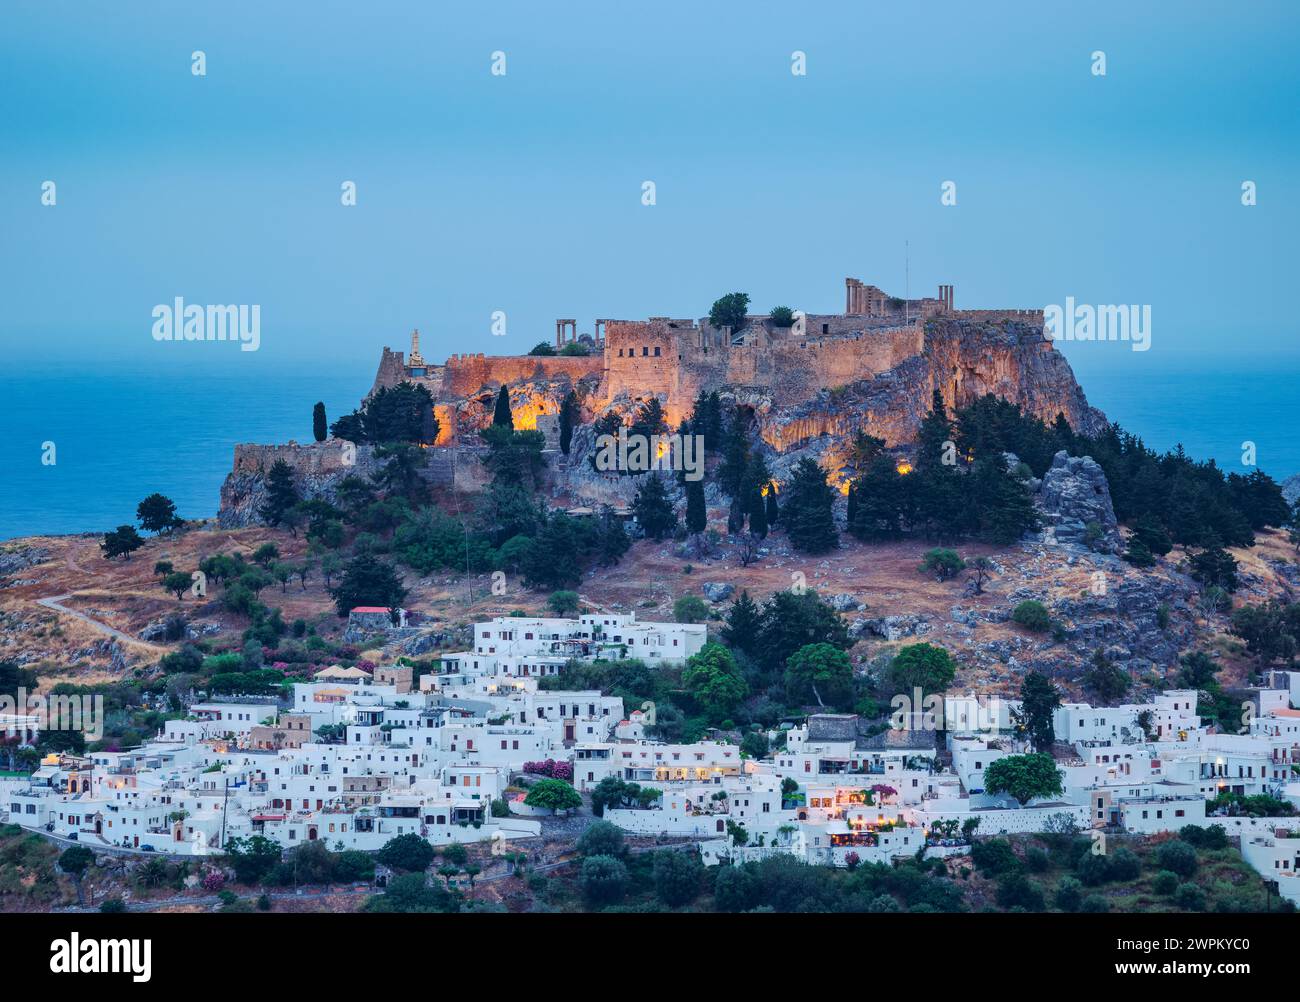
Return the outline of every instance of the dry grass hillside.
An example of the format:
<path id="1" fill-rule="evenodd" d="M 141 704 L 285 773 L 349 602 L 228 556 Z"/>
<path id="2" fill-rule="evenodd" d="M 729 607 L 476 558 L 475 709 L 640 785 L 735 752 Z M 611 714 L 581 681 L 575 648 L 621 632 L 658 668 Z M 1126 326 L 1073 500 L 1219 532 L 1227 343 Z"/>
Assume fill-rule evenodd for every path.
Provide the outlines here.
<path id="1" fill-rule="evenodd" d="M 669 618 L 674 600 L 713 582 L 747 590 L 758 602 L 802 579 L 824 597 L 838 596 L 847 622 L 857 621 L 862 638 L 852 653 L 860 665 L 920 639 L 952 649 L 961 668 L 956 684 L 991 691 L 1014 689 L 1024 665 L 1058 664 L 1064 681 L 1084 662 L 1078 651 L 1005 621 L 1005 614 L 1028 593 L 1048 603 L 1086 598 L 1101 574 L 1107 588 L 1140 593 L 1148 589 L 1190 595 L 1188 579 L 1177 570 L 1181 555 L 1177 550 L 1151 571 L 1139 571 L 1118 561 L 1031 543 L 1001 549 L 975 544 L 956 547 L 966 559 L 987 555 L 997 567 L 981 595 L 970 594 L 969 575 L 943 583 L 918 571 L 925 543 L 909 542 L 867 546 L 845 537 L 840 550 L 816 558 L 794 553 L 777 532 L 752 566 L 741 567 L 737 551 L 724 540 L 714 558 L 686 560 L 673 542 L 639 541 L 619 565 L 588 573 L 578 592 L 594 608 L 635 612 L 644 618 Z M 102 682 L 153 664 L 176 644 L 143 642 L 138 635 L 147 626 L 178 610 L 197 625 L 214 624 L 213 647 L 236 646 L 246 623 L 211 599 L 176 599 L 162 590 L 152 568 L 161 559 L 189 571 L 204 557 L 221 551 L 250 554 L 264 542 L 274 542 L 286 561 L 306 557 L 306 541 L 269 528 L 221 530 L 206 526 L 151 540 L 128 560 L 104 560 L 95 536 L 35 537 L 6 544 L 5 551 L 38 550 L 42 561 L 9 575 L 0 591 L 0 658 L 35 666 L 45 684 Z M 441 629 L 516 610 L 543 612 L 546 596 L 509 581 L 506 595 L 492 595 L 490 576 L 437 574 L 422 578 L 407 569 L 408 607 L 422 615 L 426 624 Z M 1255 549 L 1235 552 L 1245 581 L 1237 602 L 1289 594 L 1290 584 L 1278 568 L 1294 567 L 1295 553 L 1280 533 L 1263 533 Z M 325 638 L 336 636 L 343 628 L 319 572 L 302 587 L 297 581 L 269 587 L 262 600 L 281 608 L 286 622 L 304 618 Z M 1226 621 L 1185 601 L 1170 610 L 1183 633 L 1220 655 L 1226 682 L 1247 672 L 1239 642 L 1224 633 Z M 888 640 L 859 621 L 905 616 L 903 635 Z M 722 613 L 731 599 L 713 605 Z M 39 604 L 55 598 L 60 608 Z"/>

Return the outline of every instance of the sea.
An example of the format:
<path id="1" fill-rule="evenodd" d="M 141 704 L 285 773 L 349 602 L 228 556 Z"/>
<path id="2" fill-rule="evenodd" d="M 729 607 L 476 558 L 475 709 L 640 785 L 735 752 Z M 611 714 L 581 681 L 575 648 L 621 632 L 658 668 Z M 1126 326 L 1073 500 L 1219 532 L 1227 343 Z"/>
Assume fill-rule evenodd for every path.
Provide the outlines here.
<path id="1" fill-rule="evenodd" d="M 231 468 L 235 443 L 311 442 L 313 404 L 324 401 L 330 421 L 354 409 L 372 384 L 379 351 L 359 348 L 353 357 L 262 357 L 262 353 L 177 353 L 169 358 L 84 360 L 75 356 L 16 362 L 0 372 L 0 540 L 32 535 L 99 532 L 133 521 L 137 502 L 155 490 L 173 499 L 182 518 L 215 516 L 221 483 Z M 1068 356 L 1091 403 L 1160 451 L 1181 443 L 1192 457 L 1215 459 L 1225 471 L 1250 472 L 1242 460 L 1252 442 L 1256 464 L 1279 480 L 1300 472 L 1300 438 L 1293 433 L 1300 376 L 1300 354 L 1263 357 L 1194 355 L 1159 358 L 1153 350 L 1139 359 L 1127 353 L 1079 350 Z"/>

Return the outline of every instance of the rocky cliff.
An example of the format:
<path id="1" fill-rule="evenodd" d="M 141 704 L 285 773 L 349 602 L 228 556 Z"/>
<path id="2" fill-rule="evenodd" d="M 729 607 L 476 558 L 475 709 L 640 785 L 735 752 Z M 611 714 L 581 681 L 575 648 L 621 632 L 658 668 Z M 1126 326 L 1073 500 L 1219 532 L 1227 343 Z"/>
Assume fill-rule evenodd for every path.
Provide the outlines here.
<path id="1" fill-rule="evenodd" d="M 937 387 L 950 409 L 963 406 L 989 393 L 1001 396 L 1049 423 L 1062 413 L 1076 430 L 1094 434 L 1105 427 L 1105 415 L 1089 405 L 1066 360 L 1043 335 L 1040 323 L 1014 318 L 973 319 L 955 315 L 932 317 L 915 329 L 921 350 L 882 370 L 863 365 L 859 379 L 814 390 L 814 382 L 774 372 L 769 382 L 755 385 L 720 384 L 713 386 L 724 399 L 752 409 L 759 435 L 775 455 L 773 469 L 779 475 L 801 455 L 811 454 L 836 476 L 852 433 L 862 429 L 897 447 L 913 440 Z M 539 358 L 462 358 L 455 394 L 439 380 L 436 411 L 443 428 L 438 442 L 462 446 L 428 449 L 430 481 L 473 490 L 484 477 L 476 459 L 477 431 L 490 423 L 497 389 L 507 385 L 517 428 L 547 428 L 549 447 L 561 402 L 571 390 L 577 396 L 583 424 L 576 430 L 574 455 L 569 461 L 553 452 L 551 486 L 556 492 L 593 501 L 622 502 L 635 489 L 636 479 L 596 475 L 583 461 L 592 444 L 583 433 L 595 417 L 609 409 L 629 417 L 650 394 L 614 393 L 596 359 L 541 359 L 581 365 L 539 365 Z M 374 466 L 368 449 L 358 449 L 355 471 L 344 467 L 338 441 L 316 445 L 237 446 L 234 469 L 223 486 L 218 521 L 226 527 L 256 522 L 265 473 L 278 458 L 293 467 L 303 496 L 331 498 L 335 484 L 351 471 L 367 476 Z M 670 412 L 688 412 L 694 401 L 668 399 L 658 394 Z M 859 334 L 850 339 L 856 345 L 870 334 Z"/>
<path id="2" fill-rule="evenodd" d="M 1049 423 L 1062 413 L 1076 431 L 1094 435 L 1106 426 L 1105 414 L 1090 406 L 1069 365 L 1036 325 L 1013 321 L 976 321 L 937 317 L 926 322 L 923 350 L 893 368 L 858 382 L 817 394 L 814 398 L 792 406 L 776 407 L 770 394 L 745 390 L 736 394 L 736 401 L 752 405 L 759 416 L 763 439 L 780 453 L 821 435 L 846 437 L 859 428 L 884 439 L 891 447 L 911 441 L 929 409 L 933 390 L 938 387 L 949 408 L 964 406 L 985 395 L 994 393 Z"/>

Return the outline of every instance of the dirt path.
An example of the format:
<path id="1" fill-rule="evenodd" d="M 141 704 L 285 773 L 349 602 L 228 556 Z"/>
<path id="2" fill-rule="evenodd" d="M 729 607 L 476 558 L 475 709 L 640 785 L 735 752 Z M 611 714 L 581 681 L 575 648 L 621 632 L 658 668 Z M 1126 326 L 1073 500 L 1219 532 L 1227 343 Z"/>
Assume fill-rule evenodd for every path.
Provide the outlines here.
<path id="1" fill-rule="evenodd" d="M 37 604 L 54 611 L 69 615 L 121 642 L 146 649 L 157 654 L 169 653 L 169 648 L 154 644 L 125 633 L 62 604 L 62 600 L 72 598 L 72 593 L 36 599 Z"/>

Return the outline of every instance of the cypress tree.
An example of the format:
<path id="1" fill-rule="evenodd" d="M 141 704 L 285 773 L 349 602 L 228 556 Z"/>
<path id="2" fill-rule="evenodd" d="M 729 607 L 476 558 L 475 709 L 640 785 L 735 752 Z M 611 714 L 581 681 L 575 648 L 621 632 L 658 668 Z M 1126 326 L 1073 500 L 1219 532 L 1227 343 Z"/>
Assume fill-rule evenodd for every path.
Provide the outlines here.
<path id="1" fill-rule="evenodd" d="M 763 538 L 768 534 L 769 528 L 767 521 L 765 504 L 758 487 L 754 485 L 751 489 L 749 511 L 749 531 L 759 538 Z"/>
<path id="2" fill-rule="evenodd" d="M 856 522 L 857 504 L 857 489 L 856 482 L 850 482 L 849 492 L 847 498 L 846 525 L 851 533 Z"/>
<path id="3" fill-rule="evenodd" d="M 563 454 L 567 456 L 570 452 L 575 412 L 577 405 L 577 399 L 574 392 L 570 391 L 565 397 L 561 405 L 559 420 L 560 448 Z"/>
<path id="4" fill-rule="evenodd" d="M 492 425 L 513 429 L 513 418 L 509 398 L 508 388 L 504 383 L 500 389 L 496 400 Z"/>
<path id="5" fill-rule="evenodd" d="M 315 441 L 322 442 L 326 440 L 328 433 L 328 427 L 325 406 L 323 402 L 318 402 L 314 405 L 313 412 L 313 432 Z"/>
<path id="6" fill-rule="evenodd" d="M 718 484 L 727 495 L 734 498 L 742 496 L 744 485 L 749 464 L 749 447 L 746 424 L 741 412 L 737 408 L 733 414 L 723 447 L 723 459 L 716 472 Z"/>
<path id="7" fill-rule="evenodd" d="M 693 534 L 703 532 L 707 526 L 707 519 L 704 490 L 704 484 L 702 480 L 686 481 L 686 529 Z"/>
<path id="8" fill-rule="evenodd" d="M 776 525 L 779 517 L 779 509 L 775 482 L 769 482 L 766 486 L 767 490 L 766 499 L 766 519 L 769 529 Z"/>
<path id="9" fill-rule="evenodd" d="M 743 507 L 739 498 L 734 498 L 730 505 L 728 515 L 728 533 L 734 535 L 738 534 L 743 530 L 744 524 L 744 514 Z"/>

